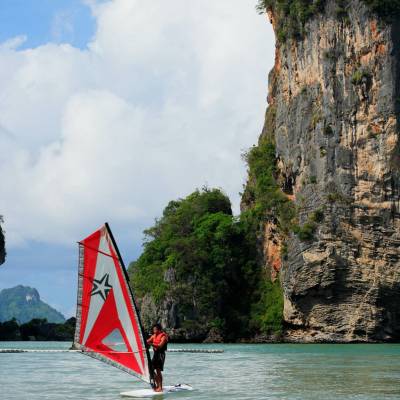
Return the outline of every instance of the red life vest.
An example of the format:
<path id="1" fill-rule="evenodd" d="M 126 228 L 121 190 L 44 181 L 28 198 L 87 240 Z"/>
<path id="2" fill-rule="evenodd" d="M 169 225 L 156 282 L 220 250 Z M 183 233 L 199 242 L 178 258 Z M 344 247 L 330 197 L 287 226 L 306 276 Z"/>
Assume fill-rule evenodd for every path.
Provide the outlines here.
<path id="1" fill-rule="evenodd" d="M 165 343 L 161 348 L 157 348 L 158 351 L 165 351 L 167 347 L 168 337 L 168 336 L 165 332 L 161 332 L 156 335 L 154 333 L 153 341 L 153 345 L 157 346 L 160 344 L 164 337 L 166 338 L 166 342 Z"/>

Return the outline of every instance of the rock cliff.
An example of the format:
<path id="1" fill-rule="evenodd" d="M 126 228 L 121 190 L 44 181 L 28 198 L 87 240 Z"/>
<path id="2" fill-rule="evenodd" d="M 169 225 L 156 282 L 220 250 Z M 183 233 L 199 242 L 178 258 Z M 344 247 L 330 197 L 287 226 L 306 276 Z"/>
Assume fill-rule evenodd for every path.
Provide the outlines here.
<path id="1" fill-rule="evenodd" d="M 0 217 L 0 265 L 4 263 L 5 261 L 6 256 L 5 243 L 5 238 L 4 233 L 1 226 L 1 222 L 3 222 L 3 220 L 1 216 Z"/>
<path id="2" fill-rule="evenodd" d="M 275 145 L 276 165 L 275 179 L 295 210 L 293 229 L 286 233 L 280 228 L 279 218 L 265 218 L 261 244 L 265 265 L 274 279 L 279 276 L 283 291 L 286 339 L 297 341 L 368 341 L 395 340 L 400 338 L 400 253 L 399 175 L 400 161 L 399 132 L 400 84 L 400 18 L 393 13 L 391 20 L 379 13 L 377 2 L 353 0 L 347 2 L 326 0 L 313 3 L 320 8 L 301 20 L 300 29 L 282 30 L 285 24 L 290 24 L 290 18 L 274 6 L 275 1 L 263 2 L 277 35 L 275 65 L 269 76 L 268 115 L 259 141 L 270 139 Z M 243 209 L 255 202 L 245 191 Z"/>

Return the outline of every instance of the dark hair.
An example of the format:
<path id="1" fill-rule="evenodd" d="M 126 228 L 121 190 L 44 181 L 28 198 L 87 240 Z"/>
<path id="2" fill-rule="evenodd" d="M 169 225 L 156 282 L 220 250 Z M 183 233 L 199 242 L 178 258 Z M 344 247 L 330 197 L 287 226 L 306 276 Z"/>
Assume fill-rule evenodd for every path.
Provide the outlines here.
<path id="1" fill-rule="evenodd" d="M 156 328 L 161 331 L 162 329 L 162 327 L 160 323 L 155 323 L 154 325 L 153 323 L 152 329 Z"/>

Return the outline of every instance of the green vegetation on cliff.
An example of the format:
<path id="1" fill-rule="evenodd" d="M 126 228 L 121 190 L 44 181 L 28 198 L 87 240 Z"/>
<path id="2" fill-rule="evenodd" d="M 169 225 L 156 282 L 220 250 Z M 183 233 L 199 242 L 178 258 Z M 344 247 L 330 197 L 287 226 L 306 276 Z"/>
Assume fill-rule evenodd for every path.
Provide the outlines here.
<path id="1" fill-rule="evenodd" d="M 282 331 L 283 309 L 283 298 L 282 289 L 278 280 L 271 282 L 270 278 L 264 275 L 262 280 L 259 282 L 256 301 L 252 304 L 251 313 L 251 327 L 257 332 L 273 332 L 279 335 Z"/>
<path id="2" fill-rule="evenodd" d="M 276 218 L 279 226 L 283 233 L 287 234 L 291 229 L 292 225 L 292 221 L 296 214 L 293 204 L 289 199 L 282 191 L 276 179 L 277 172 L 276 167 L 275 145 L 270 138 L 265 136 L 260 139 L 259 144 L 251 148 L 248 152 L 244 154 L 244 158 L 248 166 L 248 180 L 243 197 L 243 202 L 250 205 L 242 215 L 242 220 L 254 219 L 256 223 L 264 221 L 270 217 Z"/>
<path id="3" fill-rule="evenodd" d="M 248 179 L 242 199 L 245 209 L 241 215 L 241 222 L 247 225 L 246 230 L 248 239 L 252 242 L 257 242 L 263 235 L 262 231 L 266 221 L 272 221 L 281 234 L 283 242 L 280 256 L 285 257 L 286 246 L 284 242 L 285 237 L 293 230 L 293 222 L 296 217 L 296 209 L 287 195 L 282 192 L 280 184 L 277 180 L 277 163 L 274 142 L 269 134 L 261 136 L 258 145 L 252 147 L 244 156 L 248 169 Z M 253 298 L 251 318 L 252 326 L 261 331 L 272 330 L 279 333 L 282 329 L 283 309 L 283 294 L 279 281 L 271 282 L 271 272 L 263 270 L 260 274 L 256 294 Z M 274 110 L 270 107 L 267 112 L 267 116 Z M 274 118 L 270 118 L 272 126 Z"/>
<path id="4" fill-rule="evenodd" d="M 369 6 L 372 11 L 376 13 L 380 16 L 386 19 L 390 19 L 394 17 L 400 13 L 400 0 L 361 0 Z"/>
<path id="5" fill-rule="evenodd" d="M 277 37 L 279 42 L 284 42 L 288 37 L 299 38 L 303 36 L 305 23 L 314 15 L 324 10 L 325 0 L 260 0 L 256 7 L 261 14 L 271 9 L 277 17 Z"/>
<path id="6" fill-rule="evenodd" d="M 246 210 L 241 216 L 241 220 L 252 225 L 252 229 L 248 228 L 248 232 L 259 232 L 265 221 L 270 220 L 274 221 L 281 235 L 283 242 L 292 231 L 302 241 L 309 241 L 313 239 L 318 225 L 323 219 L 323 209 L 318 209 L 310 214 L 308 220 L 302 225 L 298 224 L 298 214 L 296 206 L 282 190 L 283 183 L 278 181 L 276 177 L 277 173 L 276 163 L 275 146 L 269 135 L 261 136 L 258 146 L 253 146 L 244 156 L 248 166 L 248 181 L 243 196 L 243 202 L 247 205 Z M 310 176 L 310 183 L 316 184 L 316 177 Z M 286 245 L 283 243 L 282 253 L 286 253 Z"/>
<path id="7" fill-rule="evenodd" d="M 249 224 L 249 219 L 239 219 L 232 216 L 231 205 L 227 196 L 219 190 L 205 188 L 195 192 L 183 199 L 170 202 L 165 209 L 162 216 L 153 227 L 145 231 L 146 238 L 143 253 L 138 260 L 130 265 L 129 271 L 135 293 L 140 298 L 151 295 L 153 301 L 159 308 L 167 298 L 177 306 L 177 315 L 174 328 L 188 329 L 206 332 L 213 328 L 228 341 L 260 333 L 280 332 L 282 317 L 280 300 L 274 303 L 277 286 L 266 287 L 262 276 L 263 272 L 257 262 L 256 236 Z M 262 310 L 262 303 L 267 306 L 272 304 L 273 311 Z"/>
<path id="8" fill-rule="evenodd" d="M 326 0 L 259 0 L 256 8 L 261 14 L 271 9 L 276 17 L 277 23 L 276 29 L 278 41 L 283 42 L 290 37 L 296 39 L 303 37 L 305 23 L 313 16 L 322 12 L 325 8 Z M 400 0 L 361 0 L 369 7 L 371 11 L 375 13 L 386 21 L 391 21 L 393 17 L 400 14 Z M 336 7 L 335 12 L 337 18 L 348 20 L 347 9 L 350 2 L 343 0 L 336 0 Z"/>

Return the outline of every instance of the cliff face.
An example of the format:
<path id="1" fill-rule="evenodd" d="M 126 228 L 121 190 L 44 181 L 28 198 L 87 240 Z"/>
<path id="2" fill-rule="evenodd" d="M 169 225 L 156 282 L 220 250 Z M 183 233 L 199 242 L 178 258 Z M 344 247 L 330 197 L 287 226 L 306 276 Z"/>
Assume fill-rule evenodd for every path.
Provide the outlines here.
<path id="1" fill-rule="evenodd" d="M 383 22 L 363 1 L 353 0 L 348 2 L 346 19 L 337 17 L 337 1 L 326 1 L 323 10 L 307 20 L 302 38 L 293 39 L 287 38 L 277 44 L 275 65 L 269 76 L 269 108 L 261 139 L 269 136 L 275 142 L 277 169 L 276 180 L 296 208 L 296 223 L 302 232 L 283 234 L 270 219 L 265 225 L 262 246 L 266 266 L 272 271 L 272 279 L 279 273 L 284 295 L 284 318 L 287 325 L 286 335 L 289 340 L 314 341 L 354 341 L 391 340 L 400 338 L 400 258 L 399 170 L 400 166 L 399 127 L 400 83 L 400 19 L 393 23 Z M 279 17 L 272 12 L 268 15 L 276 29 Z"/>
<path id="2" fill-rule="evenodd" d="M 5 243 L 5 238 L 4 233 L 0 224 L 0 265 L 4 263 L 5 261 L 6 256 Z M 1 215 L 0 217 L 0 223 L 3 221 Z"/>

